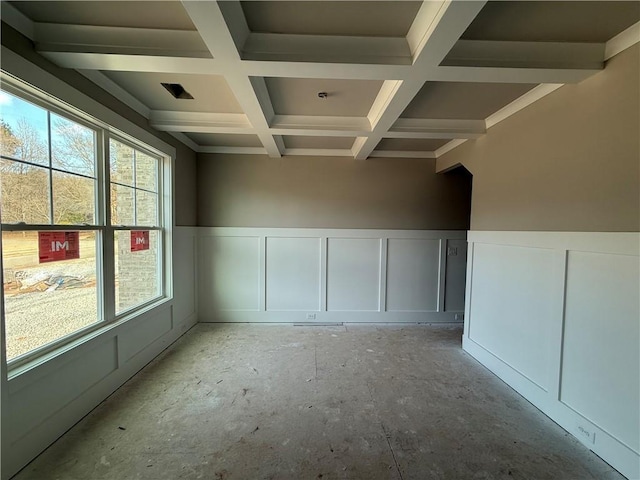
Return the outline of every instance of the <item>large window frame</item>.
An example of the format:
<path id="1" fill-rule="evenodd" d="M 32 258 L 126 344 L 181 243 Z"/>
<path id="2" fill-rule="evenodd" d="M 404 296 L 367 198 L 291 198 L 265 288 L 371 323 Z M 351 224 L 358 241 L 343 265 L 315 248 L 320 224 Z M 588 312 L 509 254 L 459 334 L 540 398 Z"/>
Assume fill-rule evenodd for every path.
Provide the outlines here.
<path id="1" fill-rule="evenodd" d="M 20 99 L 33 104 L 47 111 L 48 119 L 53 114 L 92 130 L 95 134 L 94 224 L 54 224 L 53 177 L 54 172 L 70 173 L 54 166 L 51 154 L 50 119 L 48 141 L 49 155 L 48 166 L 32 164 L 48 170 L 50 224 L 0 223 L 0 232 L 49 232 L 62 231 L 95 232 L 97 297 L 97 317 L 93 323 L 15 357 L 7 362 L 9 379 L 20 373 L 28 366 L 39 363 L 108 329 L 134 318 L 172 298 L 171 265 L 171 243 L 172 221 L 171 177 L 172 155 L 106 123 L 51 95 L 30 85 L 0 69 L 0 89 Z M 110 141 L 120 142 L 157 160 L 156 177 L 157 198 L 156 225 L 151 225 L 114 225 L 111 221 Z M 152 298 L 116 313 L 115 294 L 115 255 L 114 240 L 118 231 L 147 230 L 157 232 L 157 252 L 158 294 Z M 26 161 L 2 155 L 2 159 L 29 165 Z M 2 238 L 0 234 L 0 249 L 2 249 Z M 4 310 L 5 304 L 4 297 L 2 303 Z M 2 269 L 0 276 L 4 281 Z"/>

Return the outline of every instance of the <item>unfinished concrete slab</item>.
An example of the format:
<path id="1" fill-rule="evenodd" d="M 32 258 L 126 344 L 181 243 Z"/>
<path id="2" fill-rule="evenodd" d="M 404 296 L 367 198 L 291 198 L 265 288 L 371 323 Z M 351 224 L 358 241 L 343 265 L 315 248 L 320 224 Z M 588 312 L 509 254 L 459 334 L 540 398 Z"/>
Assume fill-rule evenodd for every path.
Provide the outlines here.
<path id="1" fill-rule="evenodd" d="M 460 349 L 462 329 L 457 326 L 395 326 L 349 325 L 341 327 L 297 327 L 286 325 L 199 324 L 93 411 L 16 476 L 16 480 L 41 479 L 87 480 L 94 479 L 315 479 L 623 479 L 613 469 Z"/>

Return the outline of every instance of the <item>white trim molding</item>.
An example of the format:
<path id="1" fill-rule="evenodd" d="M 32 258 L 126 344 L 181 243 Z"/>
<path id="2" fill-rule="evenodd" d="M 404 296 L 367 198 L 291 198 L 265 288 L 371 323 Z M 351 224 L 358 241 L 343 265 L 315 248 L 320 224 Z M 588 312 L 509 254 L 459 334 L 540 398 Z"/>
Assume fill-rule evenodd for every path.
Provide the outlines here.
<path id="1" fill-rule="evenodd" d="M 199 309 L 201 322 L 269 322 L 273 323 L 338 322 L 449 322 L 462 321 L 464 280 L 466 262 L 466 231 L 425 231 L 346 229 L 199 227 Z"/>
<path id="2" fill-rule="evenodd" d="M 586 446 L 630 479 L 640 478 L 640 440 L 638 433 L 640 412 L 640 233 L 594 232 L 514 232 L 470 231 L 468 237 L 468 255 L 463 348 Z"/>

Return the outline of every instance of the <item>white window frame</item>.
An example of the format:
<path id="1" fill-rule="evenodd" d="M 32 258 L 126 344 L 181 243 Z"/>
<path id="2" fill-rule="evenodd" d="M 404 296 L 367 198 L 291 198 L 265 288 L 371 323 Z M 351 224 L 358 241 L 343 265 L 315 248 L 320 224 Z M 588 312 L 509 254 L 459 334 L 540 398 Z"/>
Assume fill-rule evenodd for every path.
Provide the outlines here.
<path id="1" fill-rule="evenodd" d="M 3 347 L 2 357 L 7 367 L 9 379 L 36 365 L 105 331 L 130 320 L 172 299 L 171 252 L 173 225 L 172 204 L 172 167 L 175 155 L 175 149 L 154 137 L 139 127 L 120 117 L 78 91 L 73 90 L 73 96 L 83 103 L 98 106 L 87 110 L 109 114 L 110 120 L 120 120 L 133 134 L 117 129 L 94 116 L 27 83 L 4 70 L 0 70 L 0 86 L 4 91 L 90 129 L 96 132 L 95 208 L 94 225 L 66 225 L 0 224 L 0 231 L 96 231 L 96 268 L 98 311 L 96 322 L 60 338 L 6 361 L 6 352 Z M 153 227 L 141 226 L 121 226 L 111 225 L 109 159 L 109 139 L 121 142 L 158 159 L 158 225 Z M 159 230 L 158 267 L 159 296 L 115 314 L 115 260 L 114 242 L 116 230 Z M 55 78 L 54 86 L 70 89 L 67 85 Z M 2 298 L 2 322 L 4 328 L 4 292 Z M 51 162 L 46 168 L 52 172 Z M 151 139 L 155 145 L 146 143 Z M 2 47 L 3 56 L 7 50 Z M 0 342 L 5 345 L 5 338 Z M 40 72 L 39 67 L 32 66 Z M 0 278 L 4 275 L 1 269 Z"/>

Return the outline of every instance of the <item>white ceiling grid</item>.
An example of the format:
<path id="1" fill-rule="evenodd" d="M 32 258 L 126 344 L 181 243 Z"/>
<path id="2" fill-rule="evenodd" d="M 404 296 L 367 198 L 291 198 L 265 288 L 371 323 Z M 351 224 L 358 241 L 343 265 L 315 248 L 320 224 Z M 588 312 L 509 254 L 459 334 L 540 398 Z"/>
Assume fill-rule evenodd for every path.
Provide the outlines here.
<path id="1" fill-rule="evenodd" d="M 9 3 L 2 1 L 2 19 L 32 39 L 38 52 L 63 67 L 76 69 L 148 118 L 154 129 L 170 132 L 199 152 L 265 154 L 275 158 L 283 155 L 348 156 L 363 160 L 370 157 L 436 158 L 468 139 L 480 137 L 493 125 L 566 83 L 576 83 L 600 71 L 606 59 L 640 40 L 640 23 L 636 23 L 605 43 L 577 42 L 469 40 L 460 39 L 487 2 L 481 1 L 423 1 L 405 37 L 324 35 L 251 32 L 240 1 L 181 1 L 196 30 L 181 30 L 35 22 Z M 155 110 L 114 80 L 116 72 L 148 72 L 187 75 L 216 75 L 224 78 L 243 113 L 228 113 L 216 111 Z M 268 83 L 279 79 L 381 80 L 381 86 L 366 115 L 300 115 L 293 112 L 281 112 L 271 98 Z M 425 82 L 476 82 L 538 85 L 483 119 L 455 118 L 403 118 L 402 114 L 425 86 Z M 257 136 L 262 146 L 224 145 L 224 139 L 237 134 Z M 441 145 L 434 149 L 380 149 L 379 145 L 398 145 L 397 139 L 407 139 L 407 145 Z M 189 138 L 190 134 L 209 134 L 220 141 L 215 145 L 203 145 Z M 328 144 L 342 148 L 317 148 L 322 142 L 306 140 L 313 148 L 304 148 L 304 137 L 326 137 Z M 302 136 L 289 149 L 284 137 Z M 344 148 L 346 140 L 336 141 L 335 137 L 354 139 L 350 149 Z M 444 140 L 418 142 L 414 139 Z M 323 102 L 316 97 L 308 102 Z"/>

